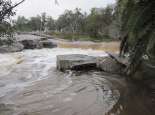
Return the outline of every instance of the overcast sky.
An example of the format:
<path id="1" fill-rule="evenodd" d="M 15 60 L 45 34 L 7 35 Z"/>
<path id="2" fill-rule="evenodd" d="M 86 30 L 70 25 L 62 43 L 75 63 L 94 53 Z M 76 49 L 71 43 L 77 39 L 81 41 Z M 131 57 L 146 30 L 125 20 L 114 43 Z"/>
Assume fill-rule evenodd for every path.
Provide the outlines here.
<path id="1" fill-rule="evenodd" d="M 15 18 L 20 15 L 23 16 L 27 17 L 36 16 L 37 14 L 41 14 L 42 12 L 46 12 L 47 14 L 51 16 L 55 19 L 67 9 L 72 10 L 76 8 L 81 8 L 83 12 L 84 11 L 85 11 L 89 13 L 90 9 L 94 7 L 99 7 L 97 8 L 104 7 L 109 4 L 115 3 L 115 0 L 58 0 L 59 4 L 60 5 L 56 5 L 55 3 L 55 0 L 26 0 L 25 2 L 16 8 L 17 15 L 13 18 Z M 12 0 L 13 2 L 17 2 L 21 0 Z"/>

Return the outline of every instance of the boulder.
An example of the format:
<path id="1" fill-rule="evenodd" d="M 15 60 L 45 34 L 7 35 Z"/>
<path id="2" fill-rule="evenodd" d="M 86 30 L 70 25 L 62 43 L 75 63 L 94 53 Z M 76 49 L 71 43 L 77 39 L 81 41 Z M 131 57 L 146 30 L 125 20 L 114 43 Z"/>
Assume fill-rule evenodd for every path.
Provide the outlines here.
<path id="1" fill-rule="evenodd" d="M 78 70 L 76 71 L 80 70 L 84 71 L 92 69 L 96 69 L 96 58 L 91 56 L 84 55 L 78 54 L 74 54 L 70 55 L 61 55 L 57 56 L 57 69 L 61 71 L 70 70 Z"/>
<path id="2" fill-rule="evenodd" d="M 40 40 L 36 39 L 23 39 L 25 40 L 21 40 L 20 43 L 23 44 L 25 50 L 26 49 L 38 49 L 42 48 L 42 45 L 40 44 Z"/>
<path id="3" fill-rule="evenodd" d="M 41 46 L 45 48 L 53 48 L 57 47 L 57 44 L 54 43 L 50 40 L 42 40 L 44 41 L 40 41 Z"/>
<path id="4" fill-rule="evenodd" d="M 107 57 L 101 57 L 97 58 L 97 68 L 98 68 L 103 71 L 110 73 L 117 74 L 122 74 L 124 70 L 125 66 L 125 65 L 119 63 L 114 59 L 109 56 L 105 56 Z"/>
<path id="5" fill-rule="evenodd" d="M 10 44 L 12 45 L 6 45 L 0 46 L 0 53 L 5 53 L 14 52 L 18 52 L 23 50 L 24 48 L 25 47 L 21 44 L 17 42 L 15 43 Z"/>

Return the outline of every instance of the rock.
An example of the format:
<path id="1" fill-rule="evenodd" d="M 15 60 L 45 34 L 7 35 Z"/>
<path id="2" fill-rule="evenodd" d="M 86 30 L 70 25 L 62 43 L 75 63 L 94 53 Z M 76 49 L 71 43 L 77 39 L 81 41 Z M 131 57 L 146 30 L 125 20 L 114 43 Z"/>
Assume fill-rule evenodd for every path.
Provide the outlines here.
<path id="1" fill-rule="evenodd" d="M 18 52 L 23 50 L 24 48 L 25 47 L 21 44 L 17 42 L 15 43 L 10 44 L 12 45 L 6 45 L 0 46 L 0 53 L 5 53 L 14 52 Z"/>
<path id="2" fill-rule="evenodd" d="M 48 38 L 46 37 L 41 37 L 41 40 L 48 40 Z"/>
<path id="3" fill-rule="evenodd" d="M 25 40 L 21 40 L 20 43 L 23 44 L 25 50 L 26 49 L 38 49 L 42 48 L 42 45 L 41 45 L 39 40 L 37 39 L 23 39 Z"/>
<path id="4" fill-rule="evenodd" d="M 129 59 L 126 57 L 127 58 L 121 57 L 117 54 L 108 53 L 107 51 L 107 53 L 108 55 L 118 63 L 124 66 L 128 66 L 129 64 Z"/>
<path id="5" fill-rule="evenodd" d="M 28 34 L 19 34 L 21 35 L 16 35 L 16 37 L 17 41 L 18 41 L 24 45 L 24 49 L 33 49 L 48 48 L 52 48 L 57 47 L 57 43 L 56 45 L 51 39 L 47 39 L 49 38 L 45 36 L 41 36 L 33 34 L 34 35 Z"/>
<path id="6" fill-rule="evenodd" d="M 81 70 L 85 71 L 86 70 L 95 69 L 96 67 L 96 58 L 91 56 L 84 55 L 78 54 L 73 54 L 71 55 L 61 55 L 57 56 L 57 69 L 61 71 L 70 70 Z"/>
<path id="7" fill-rule="evenodd" d="M 96 70 L 97 69 L 96 62 L 91 61 L 93 62 L 88 62 L 76 64 L 72 66 L 71 70 L 82 71 L 92 70 Z"/>
<path id="8" fill-rule="evenodd" d="M 33 35 L 19 34 L 21 35 L 16 35 L 16 37 L 15 37 L 17 41 L 23 44 L 24 45 L 24 49 L 38 49 L 42 48 L 41 43 L 40 45 L 41 37 Z"/>
<path id="9" fill-rule="evenodd" d="M 57 44 L 56 44 L 46 37 L 46 36 L 44 37 L 32 35 L 22 34 L 18 34 L 20 35 L 15 35 L 15 39 L 14 40 L 10 42 L 9 40 L 4 37 L 5 38 L 1 39 L 0 46 L 0 53 L 15 52 L 22 51 L 24 49 L 35 49 L 48 48 L 52 48 L 57 47 Z M 7 45 L 10 44 L 12 45 Z M 12 42 L 14 43 L 11 43 Z"/>
<path id="10" fill-rule="evenodd" d="M 97 68 L 98 68 L 103 71 L 110 73 L 116 74 L 120 74 L 124 72 L 123 71 L 125 67 L 124 65 L 123 67 L 123 65 L 119 63 L 115 60 L 112 58 L 108 56 L 107 57 L 103 57 L 97 58 Z"/>
<path id="11" fill-rule="evenodd" d="M 40 45 L 41 43 L 42 47 L 47 48 L 53 48 L 57 47 L 57 44 L 54 43 L 50 40 L 42 40 L 44 41 L 40 41 Z"/>

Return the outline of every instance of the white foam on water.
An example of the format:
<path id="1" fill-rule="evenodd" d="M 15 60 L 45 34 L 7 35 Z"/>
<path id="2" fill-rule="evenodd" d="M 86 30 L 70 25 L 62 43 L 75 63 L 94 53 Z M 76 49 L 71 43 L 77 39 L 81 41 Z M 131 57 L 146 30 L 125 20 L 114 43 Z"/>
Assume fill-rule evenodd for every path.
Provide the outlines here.
<path id="1" fill-rule="evenodd" d="M 81 49 L 74 48 L 70 49 L 60 48 L 56 48 L 52 49 L 47 49 L 31 50 L 26 50 L 21 53 L 24 55 L 24 58 L 30 60 L 29 64 L 37 64 L 39 67 L 39 63 L 40 65 L 44 65 L 44 68 L 41 69 L 41 74 L 39 78 L 37 79 L 39 80 L 46 79 L 46 78 L 48 75 L 49 71 L 52 67 L 56 67 L 56 57 L 57 55 L 74 54 L 81 54 L 93 56 L 106 56 L 107 54 L 105 52 L 101 51 L 97 51 L 90 49 L 85 50 Z"/>
<path id="2" fill-rule="evenodd" d="M 11 96 L 18 91 L 27 88 L 27 86 L 29 86 L 33 85 L 39 81 L 46 79 L 49 77 L 49 72 L 51 68 L 56 67 L 56 59 L 57 55 L 74 54 L 82 54 L 92 56 L 100 56 L 102 57 L 108 55 L 103 51 L 97 51 L 90 49 L 80 49 L 74 48 L 70 49 L 60 48 L 55 48 L 53 49 L 44 49 L 30 50 L 26 50 L 21 52 L 5 54 L 0 54 L 0 77 L 3 77 L 4 81 L 0 81 L 2 82 L 0 86 L 0 97 L 3 97 L 11 95 Z M 48 92 L 43 93 L 46 99 L 47 98 L 53 96 L 57 94 L 60 94 L 65 90 L 72 86 L 74 81 L 72 81 L 72 71 L 67 71 L 70 73 L 65 73 L 60 81 L 60 83 L 56 84 L 54 83 L 53 89 Z M 107 92 L 101 93 L 101 99 L 105 98 L 104 99 L 104 105 L 101 105 L 107 108 L 111 108 L 115 104 L 118 99 L 111 99 L 112 92 L 105 84 L 104 88 L 109 90 Z M 67 103 L 73 101 L 78 94 L 76 93 L 69 93 L 67 98 L 62 98 L 62 102 Z M 14 71 L 10 71 L 14 69 L 15 69 L 18 74 L 22 74 L 22 72 L 25 74 L 21 75 L 17 76 L 13 74 L 13 79 L 11 75 Z M 60 111 L 60 109 L 55 109 L 51 112 L 55 112 Z M 18 63 L 19 59 L 20 61 L 22 58 L 23 62 L 22 63 Z M 52 105 L 48 107 L 50 108 L 54 108 L 54 106 Z M 8 77 L 5 82 L 5 75 Z M 21 80 L 21 78 L 26 78 L 26 80 Z M 102 90 L 99 90 L 98 93 L 103 92 Z M 119 92 L 117 93 L 118 97 L 119 97 Z M 123 106 L 119 108 L 123 109 Z M 110 99 L 114 101 L 109 101 Z M 97 83 L 97 82 L 98 81 L 94 82 Z M 7 76 L 8 73 L 9 75 Z"/>
<path id="3" fill-rule="evenodd" d="M 31 50 L 27 50 L 20 52 L 5 54 L 0 54 L 0 76 L 4 76 L 10 73 L 13 68 L 18 69 L 18 67 L 16 68 L 17 65 L 21 65 L 19 67 L 27 66 L 27 65 L 31 67 L 27 70 L 29 74 L 26 76 L 25 77 L 28 81 L 23 82 L 15 81 L 15 83 L 9 82 L 11 84 L 7 84 L 6 87 L 0 88 L 4 91 L 3 94 L 7 94 L 6 93 L 19 87 L 20 88 L 32 85 L 36 82 L 45 79 L 49 78 L 48 77 L 49 72 L 52 67 L 56 67 L 56 59 L 57 55 L 74 54 L 81 54 L 95 56 L 104 56 L 106 55 L 105 52 L 101 51 L 97 51 L 90 49 L 85 50 L 81 49 L 74 48 L 70 49 L 60 48 L 55 48 L 51 49 L 41 49 Z M 65 84 L 62 84 L 53 91 L 53 94 L 59 93 L 67 88 L 72 84 L 72 80 L 70 77 L 72 73 L 68 73 L 64 78 L 65 82 L 66 80 Z M 18 63 L 22 58 L 23 60 L 23 62 L 22 63 Z M 32 74 L 34 73 L 37 74 L 37 75 Z M 5 90 L 6 89 L 8 90 Z"/>
<path id="4" fill-rule="evenodd" d="M 18 63 L 19 60 L 20 62 L 20 58 L 18 57 L 16 57 L 10 54 L 0 54 L 0 76 L 2 76 L 6 75 L 11 71 L 12 67 Z"/>
<path id="5" fill-rule="evenodd" d="M 63 102 L 68 102 L 72 101 L 72 98 L 68 97 L 64 99 L 63 98 Z"/>

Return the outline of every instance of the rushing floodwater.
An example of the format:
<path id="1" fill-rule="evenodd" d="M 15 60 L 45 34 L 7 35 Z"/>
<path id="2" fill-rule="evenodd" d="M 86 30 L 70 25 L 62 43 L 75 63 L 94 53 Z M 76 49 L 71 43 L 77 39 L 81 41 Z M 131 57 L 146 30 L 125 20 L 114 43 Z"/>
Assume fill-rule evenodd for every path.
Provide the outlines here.
<path id="1" fill-rule="evenodd" d="M 105 56 L 106 54 L 102 51 L 85 50 L 77 49 L 70 49 L 56 48 L 54 49 L 29 50 L 26 50 L 22 52 L 6 54 L 0 54 L 0 102 L 1 104 L 0 109 L 0 113 L 6 115 L 97 115 L 102 115 L 109 111 L 117 101 L 119 98 L 119 92 L 116 90 L 112 91 L 110 86 L 110 82 L 96 74 L 92 75 L 87 74 L 77 75 L 70 73 L 61 73 L 56 70 L 56 56 L 64 54 L 85 54 L 93 56 Z M 103 86 L 105 91 L 103 93 Z"/>
<path id="2" fill-rule="evenodd" d="M 151 98 L 144 98 L 143 90 L 141 94 L 141 88 L 136 87 L 132 85 L 127 85 L 127 84 L 122 77 L 110 75 L 111 76 L 106 75 L 101 72 L 74 73 L 71 72 L 65 73 L 60 72 L 56 70 L 56 56 L 64 54 L 85 54 L 93 56 L 105 56 L 106 54 L 102 51 L 96 51 L 88 49 L 87 50 L 77 49 L 69 48 L 71 49 L 59 48 L 53 48 L 55 49 L 26 50 L 22 52 L 4 54 L 0 54 L 0 115 L 154 115 L 152 111 L 148 109 L 154 106 L 146 107 L 146 103 L 142 102 L 148 99 L 149 100 Z"/>

